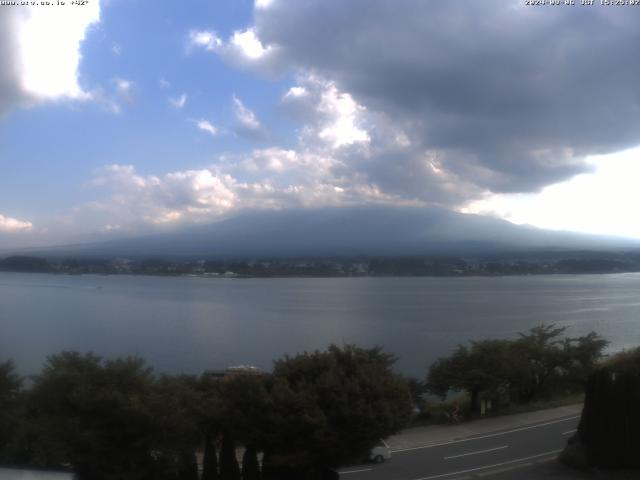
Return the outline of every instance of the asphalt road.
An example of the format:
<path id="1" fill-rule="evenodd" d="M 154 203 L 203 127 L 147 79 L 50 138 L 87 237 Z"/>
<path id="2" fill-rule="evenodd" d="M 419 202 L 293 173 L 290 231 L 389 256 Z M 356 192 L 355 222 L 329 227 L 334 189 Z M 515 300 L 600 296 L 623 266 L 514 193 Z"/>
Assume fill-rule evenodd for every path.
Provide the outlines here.
<path id="1" fill-rule="evenodd" d="M 488 477 L 554 460 L 565 445 L 570 435 L 574 433 L 579 419 L 577 415 L 519 427 L 509 430 L 492 432 L 438 444 L 392 451 L 392 458 L 383 464 L 354 466 L 340 470 L 340 478 L 346 480 L 455 480 Z"/>

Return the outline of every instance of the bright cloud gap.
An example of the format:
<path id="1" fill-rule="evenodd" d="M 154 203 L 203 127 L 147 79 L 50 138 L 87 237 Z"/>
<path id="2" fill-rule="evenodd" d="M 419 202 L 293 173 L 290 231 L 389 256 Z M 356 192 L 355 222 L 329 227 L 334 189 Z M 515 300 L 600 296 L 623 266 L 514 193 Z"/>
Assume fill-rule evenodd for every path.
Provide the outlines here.
<path id="1" fill-rule="evenodd" d="M 15 233 L 28 232 L 33 229 L 33 225 L 31 222 L 10 217 L 0 214 L 0 232 L 5 233 Z"/>
<path id="2" fill-rule="evenodd" d="M 586 160 L 595 169 L 594 173 L 579 175 L 567 181 L 546 187 L 538 194 L 491 195 L 485 199 L 472 202 L 462 209 L 463 212 L 497 216 L 518 224 L 527 224 L 547 229 L 558 230 L 567 230 L 591 234 L 609 235 L 632 238 L 640 238 L 640 227 L 636 222 L 628 220 L 637 217 L 637 207 L 640 203 L 640 191 L 637 187 L 637 180 L 640 176 L 640 148 L 608 155 L 590 157 Z"/>

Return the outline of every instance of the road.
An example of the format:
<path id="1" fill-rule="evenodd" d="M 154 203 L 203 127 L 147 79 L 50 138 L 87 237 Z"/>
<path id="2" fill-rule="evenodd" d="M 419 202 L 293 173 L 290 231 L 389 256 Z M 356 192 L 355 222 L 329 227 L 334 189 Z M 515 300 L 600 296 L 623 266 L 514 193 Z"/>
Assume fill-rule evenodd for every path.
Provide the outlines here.
<path id="1" fill-rule="evenodd" d="M 443 443 L 393 450 L 391 460 L 382 464 L 354 466 L 340 470 L 340 478 L 346 480 L 457 480 L 488 477 L 534 464 L 553 460 L 565 446 L 569 436 L 575 432 L 579 419 L 578 414 L 502 431 L 496 431 Z"/>

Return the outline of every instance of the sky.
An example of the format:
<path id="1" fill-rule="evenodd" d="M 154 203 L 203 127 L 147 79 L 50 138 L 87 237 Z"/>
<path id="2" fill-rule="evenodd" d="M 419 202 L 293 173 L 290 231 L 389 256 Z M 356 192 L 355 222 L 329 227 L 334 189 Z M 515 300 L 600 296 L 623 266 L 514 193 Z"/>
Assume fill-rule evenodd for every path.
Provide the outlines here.
<path id="1" fill-rule="evenodd" d="M 137 235 L 214 222 L 246 210 L 340 207 L 377 204 L 436 207 L 497 217 L 546 228 L 640 238 L 640 223 L 635 220 L 640 191 L 635 185 L 640 175 L 640 56 L 640 6 L 526 5 L 524 0 L 348 0 L 89 0 L 81 4 L 55 0 L 34 5 L 0 5 L 0 244 L 1 248 L 72 243 Z"/>

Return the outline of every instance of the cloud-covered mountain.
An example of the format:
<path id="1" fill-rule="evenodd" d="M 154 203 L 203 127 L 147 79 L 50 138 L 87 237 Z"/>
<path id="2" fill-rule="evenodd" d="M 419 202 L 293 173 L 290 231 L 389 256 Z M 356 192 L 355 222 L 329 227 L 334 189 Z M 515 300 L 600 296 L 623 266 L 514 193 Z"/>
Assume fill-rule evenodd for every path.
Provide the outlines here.
<path id="1" fill-rule="evenodd" d="M 184 257 L 319 257 L 336 256 L 379 255 L 386 256 L 422 254 L 504 253 L 529 250 L 576 249 L 610 249 L 640 246 L 638 242 L 564 232 L 547 231 L 527 226 L 518 226 L 502 220 L 484 216 L 455 213 L 443 209 L 407 207 L 368 206 L 363 207 L 276 211 L 256 211 L 242 214 L 208 225 L 189 228 L 173 232 L 99 243 L 44 249 L 34 253 L 63 256 Z"/>
<path id="2" fill-rule="evenodd" d="M 484 0 L 480 2 L 453 2 L 449 0 L 272 0 L 200 2 L 186 10 L 176 2 L 119 2 L 92 0 L 88 8 L 9 8 L 0 19 L 0 165 L 0 248 L 89 241 L 211 223 L 249 210 L 345 207 L 356 205 L 437 205 L 457 211 L 484 212 L 537 225 L 640 236 L 632 221 L 640 195 L 633 180 L 638 176 L 635 148 L 640 148 L 640 97 L 637 86 L 640 67 L 635 49 L 621 47 L 640 43 L 640 9 L 600 5 L 551 8 L 530 7 L 520 0 Z M 137 65 L 136 71 L 122 71 L 122 61 Z M 55 129 L 69 133 L 83 131 L 71 141 Z M 43 132 L 34 143 L 33 131 Z"/>

